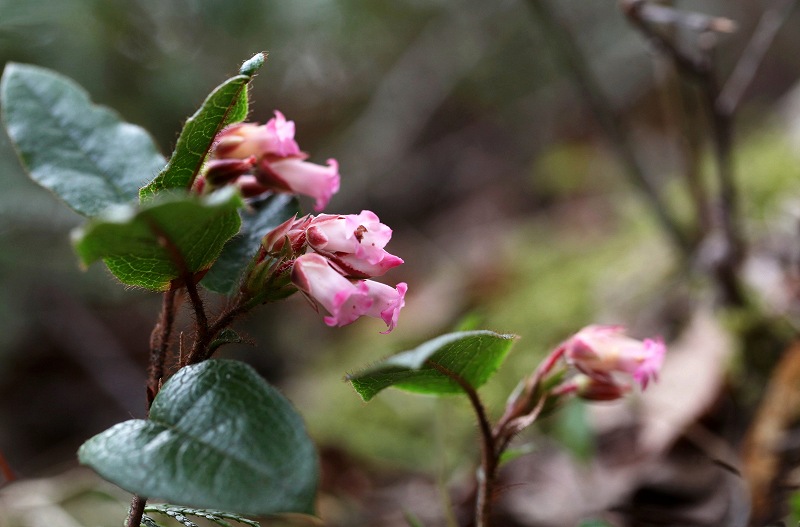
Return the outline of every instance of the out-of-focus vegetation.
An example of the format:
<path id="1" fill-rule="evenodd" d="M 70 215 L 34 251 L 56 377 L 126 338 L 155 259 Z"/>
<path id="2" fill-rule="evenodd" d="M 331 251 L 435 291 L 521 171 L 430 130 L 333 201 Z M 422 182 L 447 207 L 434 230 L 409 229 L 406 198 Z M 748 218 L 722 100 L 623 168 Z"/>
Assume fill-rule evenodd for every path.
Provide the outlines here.
<path id="1" fill-rule="evenodd" d="M 270 58 L 253 85 L 254 120 L 265 122 L 277 108 L 297 123 L 299 144 L 319 161 L 338 158 L 344 183 L 327 210 L 350 213 L 369 208 L 395 229 L 391 249 L 407 262 L 391 275 L 410 284 L 409 300 L 397 330 L 385 337 L 368 321 L 342 329 L 329 329 L 298 299 L 259 310 L 244 323 L 256 346 L 240 346 L 229 352 L 252 363 L 294 401 L 323 451 L 322 515 L 333 525 L 400 525 L 404 510 L 412 510 L 428 525 L 440 525 L 448 485 L 457 511 L 478 448 L 467 403 L 390 393 L 365 406 L 342 379 L 344 373 L 464 323 L 522 335 L 509 360 L 483 392 L 497 414 L 510 390 L 554 344 L 589 322 L 625 323 L 643 335 L 656 332 L 677 336 L 695 305 L 706 301 L 705 283 L 682 265 L 644 201 L 628 183 L 610 145 L 540 25 L 522 1 L 310 0 L 306 2 L 193 0 L 60 0 L 0 0 L 0 60 L 41 64 L 76 79 L 99 101 L 150 131 L 165 153 L 170 152 L 182 123 L 210 90 L 256 51 L 267 50 Z M 74 464 L 74 451 L 84 439 L 116 422 L 143 414 L 147 340 L 158 309 L 156 296 L 119 287 L 101 268 L 79 271 L 67 234 L 81 219 L 27 179 L 4 137 L 0 152 L 0 450 L 23 478 L 52 475 Z M 736 124 L 735 165 L 745 217 L 745 232 L 755 247 L 795 258 L 800 166 L 793 129 L 800 118 L 786 101 L 797 80 L 800 13 L 793 11 L 762 62 Z M 617 113 L 630 128 L 640 159 L 681 212 L 690 208 L 674 182 L 680 173 L 674 130 L 664 116 L 662 92 L 669 77 L 611 0 L 548 2 L 566 23 Z M 718 70 L 729 73 L 763 9 L 744 0 L 677 4 L 737 20 L 739 32 L 721 38 L 717 52 Z M 595 443 L 577 407 L 560 423 L 545 423 L 555 437 L 566 434 L 579 458 L 604 446 Z M 115 524 L 122 515 L 110 514 L 83 522 Z M 511 525 L 539 525 L 518 515 Z M 755 278 L 768 279 L 765 269 L 755 268 Z"/>

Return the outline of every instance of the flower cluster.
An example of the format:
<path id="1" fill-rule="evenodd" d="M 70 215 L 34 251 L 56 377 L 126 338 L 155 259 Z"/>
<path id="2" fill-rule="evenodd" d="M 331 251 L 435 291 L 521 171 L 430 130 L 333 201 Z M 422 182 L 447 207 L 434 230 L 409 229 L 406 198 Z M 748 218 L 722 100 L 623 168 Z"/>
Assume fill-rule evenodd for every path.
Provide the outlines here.
<path id="1" fill-rule="evenodd" d="M 644 390 L 652 380 L 657 380 L 659 371 L 663 363 L 666 351 L 663 341 L 659 338 L 640 341 L 626 336 L 624 326 L 591 325 L 582 329 L 559 346 L 550 357 L 550 364 L 561 358 L 578 372 L 553 390 L 553 394 L 574 393 L 583 398 L 591 400 L 613 400 L 621 397 L 631 390 L 631 386 L 624 377 L 632 378 Z"/>
<path id="2" fill-rule="evenodd" d="M 363 211 L 357 215 L 337 215 L 325 214 L 289 219 L 269 233 L 262 239 L 262 250 L 259 258 L 263 261 L 277 260 L 290 262 L 290 267 L 284 264 L 281 268 L 290 273 L 292 285 L 323 308 L 330 314 L 323 319 L 330 326 L 341 326 L 349 324 L 362 316 L 381 318 L 387 325 L 387 334 L 396 326 L 399 314 L 405 303 L 406 283 L 399 283 L 395 288 L 369 279 L 378 276 L 403 263 L 402 259 L 384 250 L 391 237 L 391 229 L 379 221 L 378 217 L 370 211 Z"/>
<path id="3" fill-rule="evenodd" d="M 632 390 L 632 386 L 625 378 L 631 378 L 645 390 L 651 380 L 656 380 L 666 354 L 666 347 L 660 338 L 639 341 L 626 336 L 622 326 L 591 325 L 582 329 L 557 347 L 539 366 L 535 372 L 522 383 L 509 399 L 503 416 L 496 427 L 495 435 L 506 442 L 542 415 L 553 410 L 561 398 L 571 394 L 591 401 L 607 401 L 619 399 Z"/>
<path id="4" fill-rule="evenodd" d="M 218 134 L 203 174 L 196 180 L 195 189 L 200 192 L 229 184 L 236 184 L 246 198 L 269 192 L 285 192 L 311 196 L 315 201 L 314 208 L 317 212 L 323 210 L 332 197 L 339 189 L 340 179 L 337 160 L 329 159 L 326 166 L 306 162 L 308 155 L 301 151 L 294 138 L 295 126 L 294 121 L 287 121 L 281 112 L 275 110 L 275 117 L 263 125 L 252 123 L 239 123 L 228 127 Z"/>

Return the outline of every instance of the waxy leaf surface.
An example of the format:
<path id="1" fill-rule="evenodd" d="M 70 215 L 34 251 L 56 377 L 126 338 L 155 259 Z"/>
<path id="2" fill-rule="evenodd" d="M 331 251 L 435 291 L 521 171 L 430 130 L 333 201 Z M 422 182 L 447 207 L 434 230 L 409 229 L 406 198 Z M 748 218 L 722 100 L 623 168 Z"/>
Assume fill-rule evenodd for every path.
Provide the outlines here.
<path id="1" fill-rule="evenodd" d="M 298 200 L 294 197 L 286 194 L 275 194 L 256 202 L 248 203 L 248 207 L 241 210 L 242 226 L 238 234 L 225 245 L 222 253 L 201 283 L 205 287 L 212 291 L 229 295 L 234 293 L 238 287 L 244 271 L 258 251 L 263 237 L 270 231 L 294 215 L 300 212 Z"/>
<path id="2" fill-rule="evenodd" d="M 187 120 L 178 138 L 175 149 L 167 165 L 151 183 L 141 189 L 139 196 L 142 201 L 151 198 L 159 192 L 171 189 L 189 189 L 199 173 L 216 135 L 226 126 L 244 120 L 248 113 L 247 87 L 252 77 L 264 61 L 264 54 L 258 54 L 244 63 L 239 74 L 220 85 L 208 96 L 196 113 Z"/>
<path id="3" fill-rule="evenodd" d="M 196 273 L 208 269 L 219 255 L 227 241 L 238 232 L 240 225 L 238 209 L 243 203 L 233 187 L 228 187 L 206 197 L 175 195 L 150 202 L 139 208 L 128 206 L 111 209 L 99 217 L 93 219 L 73 233 L 75 249 L 84 264 L 88 265 L 101 258 L 112 272 L 122 283 L 154 290 L 167 290 L 171 281 L 183 276 L 183 272 Z"/>
<path id="4" fill-rule="evenodd" d="M 300 417 L 287 400 L 245 363 L 226 360 L 211 360 L 183 368 L 165 384 L 153 402 L 149 420 L 131 420 L 118 424 L 90 439 L 79 449 L 79 459 L 106 479 L 132 493 L 194 507 L 213 508 L 245 514 L 262 515 L 285 512 L 312 513 L 318 477 L 317 456 Z"/>
<path id="5" fill-rule="evenodd" d="M 92 104 L 85 90 L 70 79 L 40 67 L 10 63 L 6 65 L 0 86 L 0 101 L 3 121 L 22 163 L 33 180 L 56 194 L 78 213 L 87 216 L 95 216 L 111 205 L 131 203 L 137 199 L 139 189 L 156 175 L 164 166 L 166 161 L 158 151 L 152 139 L 142 128 L 125 122 L 114 112 L 104 107 Z"/>
<path id="6" fill-rule="evenodd" d="M 381 361 L 360 372 L 347 376 L 354 388 L 365 401 L 370 400 L 382 390 L 391 386 L 409 391 L 427 394 L 448 394 L 463 393 L 463 388 L 450 375 L 456 376 L 476 389 L 483 385 L 500 365 L 507 355 L 516 337 L 512 335 L 505 335 L 483 330 L 452 333 L 440 336 L 427 342 L 412 350 L 399 353 Z M 434 364 L 447 371 L 447 375 L 435 367 Z"/>

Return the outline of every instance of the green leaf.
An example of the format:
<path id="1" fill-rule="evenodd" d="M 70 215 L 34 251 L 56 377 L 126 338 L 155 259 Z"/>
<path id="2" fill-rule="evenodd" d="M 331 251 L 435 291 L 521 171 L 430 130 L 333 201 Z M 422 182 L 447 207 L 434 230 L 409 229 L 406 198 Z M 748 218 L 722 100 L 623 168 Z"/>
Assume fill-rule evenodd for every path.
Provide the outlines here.
<path id="1" fill-rule="evenodd" d="M 250 261 L 258 251 L 262 238 L 270 231 L 294 215 L 300 212 L 298 199 L 288 194 L 276 194 L 255 202 L 248 202 L 248 208 L 241 210 L 242 227 L 238 234 L 225 247 L 222 253 L 201 283 L 205 287 L 211 291 L 230 295 L 236 291 L 240 283 L 244 270 L 248 268 Z"/>
<path id="2" fill-rule="evenodd" d="M 459 377 L 473 387 L 477 388 L 484 384 L 506 357 L 516 337 L 512 335 L 503 335 L 484 330 L 446 334 L 429 341 L 414 349 L 394 355 L 358 373 L 347 376 L 354 388 L 364 400 L 368 401 L 383 389 L 392 386 L 409 391 L 427 394 L 442 394 L 463 393 L 461 386 L 452 378 L 434 367 L 433 363 Z"/>
<path id="3" fill-rule="evenodd" d="M 172 280 L 182 277 L 181 266 L 191 273 L 198 273 L 208 268 L 219 255 L 226 241 L 238 232 L 240 225 L 238 208 L 244 204 L 232 186 L 205 197 L 171 195 L 148 203 L 138 209 L 132 206 L 113 208 L 73 232 L 73 241 L 77 252 L 85 266 L 101 258 L 112 272 L 122 283 L 154 290 L 167 290 Z"/>
<path id="4" fill-rule="evenodd" d="M 137 198 L 139 189 L 164 167 L 165 161 L 148 134 L 140 127 L 124 122 L 117 114 L 106 108 L 92 104 L 86 92 L 72 80 L 45 69 L 28 65 L 8 63 L 0 83 L 0 101 L 2 105 L 2 118 L 22 163 L 34 181 L 55 193 L 77 212 L 86 216 L 94 216 L 111 205 L 130 203 Z"/>
<path id="5" fill-rule="evenodd" d="M 250 366 L 237 361 L 209 360 L 180 370 L 166 383 L 153 402 L 149 420 L 132 420 L 120 423 L 90 439 L 79 450 L 80 461 L 96 470 L 102 477 L 130 492 L 153 498 L 159 498 L 193 507 L 221 509 L 246 514 L 261 515 L 289 512 L 312 514 L 318 475 L 317 456 L 300 417 L 285 398 L 258 375 Z"/>
<path id="6" fill-rule="evenodd" d="M 149 199 L 159 192 L 169 189 L 189 189 L 199 172 L 218 132 L 227 125 L 245 120 L 248 110 L 247 87 L 254 74 L 264 62 L 264 55 L 260 53 L 244 63 L 239 75 L 233 77 L 217 87 L 206 99 L 196 113 L 187 120 L 180 134 L 174 151 L 167 165 L 154 180 L 140 190 L 139 195 L 141 202 Z"/>

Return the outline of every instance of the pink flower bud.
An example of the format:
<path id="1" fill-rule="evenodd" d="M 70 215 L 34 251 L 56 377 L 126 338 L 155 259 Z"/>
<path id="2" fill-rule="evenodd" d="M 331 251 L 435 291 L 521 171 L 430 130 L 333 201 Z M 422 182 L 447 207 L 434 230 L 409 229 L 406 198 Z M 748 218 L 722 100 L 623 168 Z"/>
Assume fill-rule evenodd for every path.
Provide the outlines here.
<path id="1" fill-rule="evenodd" d="M 563 344 L 564 356 L 567 361 L 586 374 L 597 379 L 609 378 L 613 373 L 619 372 L 628 374 L 645 389 L 651 379 L 656 380 L 667 350 L 661 339 L 646 339 L 642 341 L 636 340 L 624 335 L 624 328 L 620 326 L 608 326 L 592 325 L 584 328 Z"/>
<path id="2" fill-rule="evenodd" d="M 380 283 L 364 280 L 352 281 L 346 278 L 331 266 L 326 258 L 316 253 L 308 253 L 297 258 L 292 269 L 292 281 L 296 287 L 322 306 L 330 315 L 323 318 L 328 326 L 343 326 L 351 323 L 364 315 L 383 319 L 388 327 L 387 333 L 396 326 L 398 315 L 404 304 L 404 297 L 407 287 L 405 283 L 398 284 L 397 290 Z"/>
<path id="3" fill-rule="evenodd" d="M 392 230 L 384 224 L 380 223 L 378 216 L 366 210 L 357 215 L 320 215 L 312 221 L 307 231 L 307 239 L 310 247 L 329 258 L 335 263 L 349 276 L 365 278 L 383 275 L 390 269 L 403 263 L 402 259 L 385 251 L 384 248 L 391 239 Z"/>
<path id="4" fill-rule="evenodd" d="M 574 377 L 571 382 L 575 385 L 574 393 L 579 397 L 586 400 L 597 401 L 610 401 L 618 399 L 629 393 L 631 389 L 630 385 L 626 383 L 616 381 L 612 379 L 600 379 L 586 375 L 581 374 Z"/>
<path id="5" fill-rule="evenodd" d="M 299 155 L 301 150 L 294 139 L 295 129 L 294 121 L 287 121 L 281 112 L 275 110 L 275 117 L 262 126 L 255 123 L 239 123 L 226 128 L 218 135 L 214 148 L 214 156 L 219 159 L 244 159 L 253 155 L 258 159 L 268 155 L 273 155 L 283 157 Z"/>
<path id="6" fill-rule="evenodd" d="M 285 243 L 288 240 L 290 244 L 290 249 L 293 254 L 298 254 L 302 251 L 303 247 L 306 242 L 306 229 L 311 220 L 311 215 L 306 215 L 299 219 L 295 216 L 289 219 L 265 235 L 261 244 L 267 253 L 277 254 L 283 251 Z"/>

